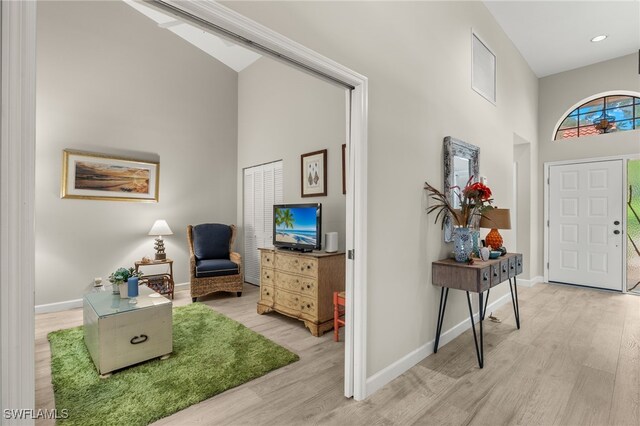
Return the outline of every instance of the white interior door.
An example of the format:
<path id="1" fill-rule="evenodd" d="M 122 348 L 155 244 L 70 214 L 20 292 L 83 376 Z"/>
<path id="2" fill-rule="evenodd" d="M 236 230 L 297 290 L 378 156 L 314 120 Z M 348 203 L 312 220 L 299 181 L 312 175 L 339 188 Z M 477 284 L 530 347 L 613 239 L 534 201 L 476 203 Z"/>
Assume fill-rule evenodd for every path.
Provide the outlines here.
<path id="1" fill-rule="evenodd" d="M 568 283 L 617 290 L 622 290 L 623 250 L 622 210 L 623 200 L 623 165 L 621 160 L 611 160 L 576 164 L 549 166 L 549 281 Z"/>
<path id="2" fill-rule="evenodd" d="M 282 161 L 275 162 L 244 169 L 244 177 L 243 196 L 244 244 L 243 263 L 245 275 L 245 281 L 259 286 L 260 277 L 258 248 L 272 246 L 273 231 L 273 205 L 283 203 L 283 184 Z"/>

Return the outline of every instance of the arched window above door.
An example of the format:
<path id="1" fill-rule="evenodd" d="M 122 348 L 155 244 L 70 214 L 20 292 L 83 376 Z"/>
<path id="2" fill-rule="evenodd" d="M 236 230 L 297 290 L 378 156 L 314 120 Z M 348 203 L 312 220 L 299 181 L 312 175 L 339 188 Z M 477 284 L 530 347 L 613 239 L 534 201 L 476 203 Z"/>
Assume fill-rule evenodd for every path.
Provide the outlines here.
<path id="1" fill-rule="evenodd" d="M 613 94 L 589 100 L 566 114 L 555 130 L 554 140 L 559 140 L 593 135 L 640 129 L 640 97 L 622 94 Z"/>

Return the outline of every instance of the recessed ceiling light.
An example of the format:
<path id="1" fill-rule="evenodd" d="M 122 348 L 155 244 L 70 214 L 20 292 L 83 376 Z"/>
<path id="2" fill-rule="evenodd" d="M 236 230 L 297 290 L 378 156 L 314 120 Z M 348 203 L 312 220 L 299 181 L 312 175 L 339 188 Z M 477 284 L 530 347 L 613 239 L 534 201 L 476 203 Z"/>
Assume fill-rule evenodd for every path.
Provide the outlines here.
<path id="1" fill-rule="evenodd" d="M 592 38 L 591 41 L 592 42 L 599 42 L 604 40 L 609 36 L 602 34 L 604 35 L 599 35 Z"/>

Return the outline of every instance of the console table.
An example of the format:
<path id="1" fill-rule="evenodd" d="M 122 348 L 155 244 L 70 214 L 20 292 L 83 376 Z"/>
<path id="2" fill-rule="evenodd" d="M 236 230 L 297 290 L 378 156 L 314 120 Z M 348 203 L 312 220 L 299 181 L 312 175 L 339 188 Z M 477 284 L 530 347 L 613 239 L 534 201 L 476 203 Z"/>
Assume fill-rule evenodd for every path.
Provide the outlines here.
<path id="1" fill-rule="evenodd" d="M 261 314 L 273 311 L 301 320 L 314 336 L 318 337 L 333 327 L 334 317 L 333 292 L 345 291 L 345 252 L 329 253 L 318 251 L 303 253 L 273 249 L 261 248 L 260 267 L 261 274 L 260 283 L 260 298 L 257 305 L 257 313 Z"/>
<path id="2" fill-rule="evenodd" d="M 483 368 L 484 361 L 483 344 L 483 329 L 482 324 L 485 315 L 489 297 L 490 289 L 507 280 L 509 284 L 517 328 L 520 329 L 520 323 L 516 276 L 522 272 L 522 254 L 508 253 L 500 258 L 484 261 L 474 258 L 474 264 L 460 263 L 452 259 L 444 259 L 432 263 L 432 279 L 433 285 L 442 287 L 441 292 L 434 349 L 434 353 L 437 353 L 446 306 L 449 289 L 458 289 L 466 292 L 469 312 L 479 367 Z M 479 297 L 479 343 L 474 321 L 469 292 L 478 293 Z M 487 293 L 483 304 L 485 290 Z"/>

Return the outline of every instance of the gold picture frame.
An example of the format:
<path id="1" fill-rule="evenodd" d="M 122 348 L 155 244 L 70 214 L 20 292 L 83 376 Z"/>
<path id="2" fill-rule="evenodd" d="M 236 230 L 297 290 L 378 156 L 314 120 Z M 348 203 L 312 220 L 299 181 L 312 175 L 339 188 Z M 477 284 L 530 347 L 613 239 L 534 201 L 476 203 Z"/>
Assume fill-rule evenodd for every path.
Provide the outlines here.
<path id="1" fill-rule="evenodd" d="M 138 160 L 129 158 L 65 149 L 63 153 L 63 168 L 61 184 L 61 198 L 118 201 L 151 202 L 158 202 L 159 196 L 159 163 Z"/>

